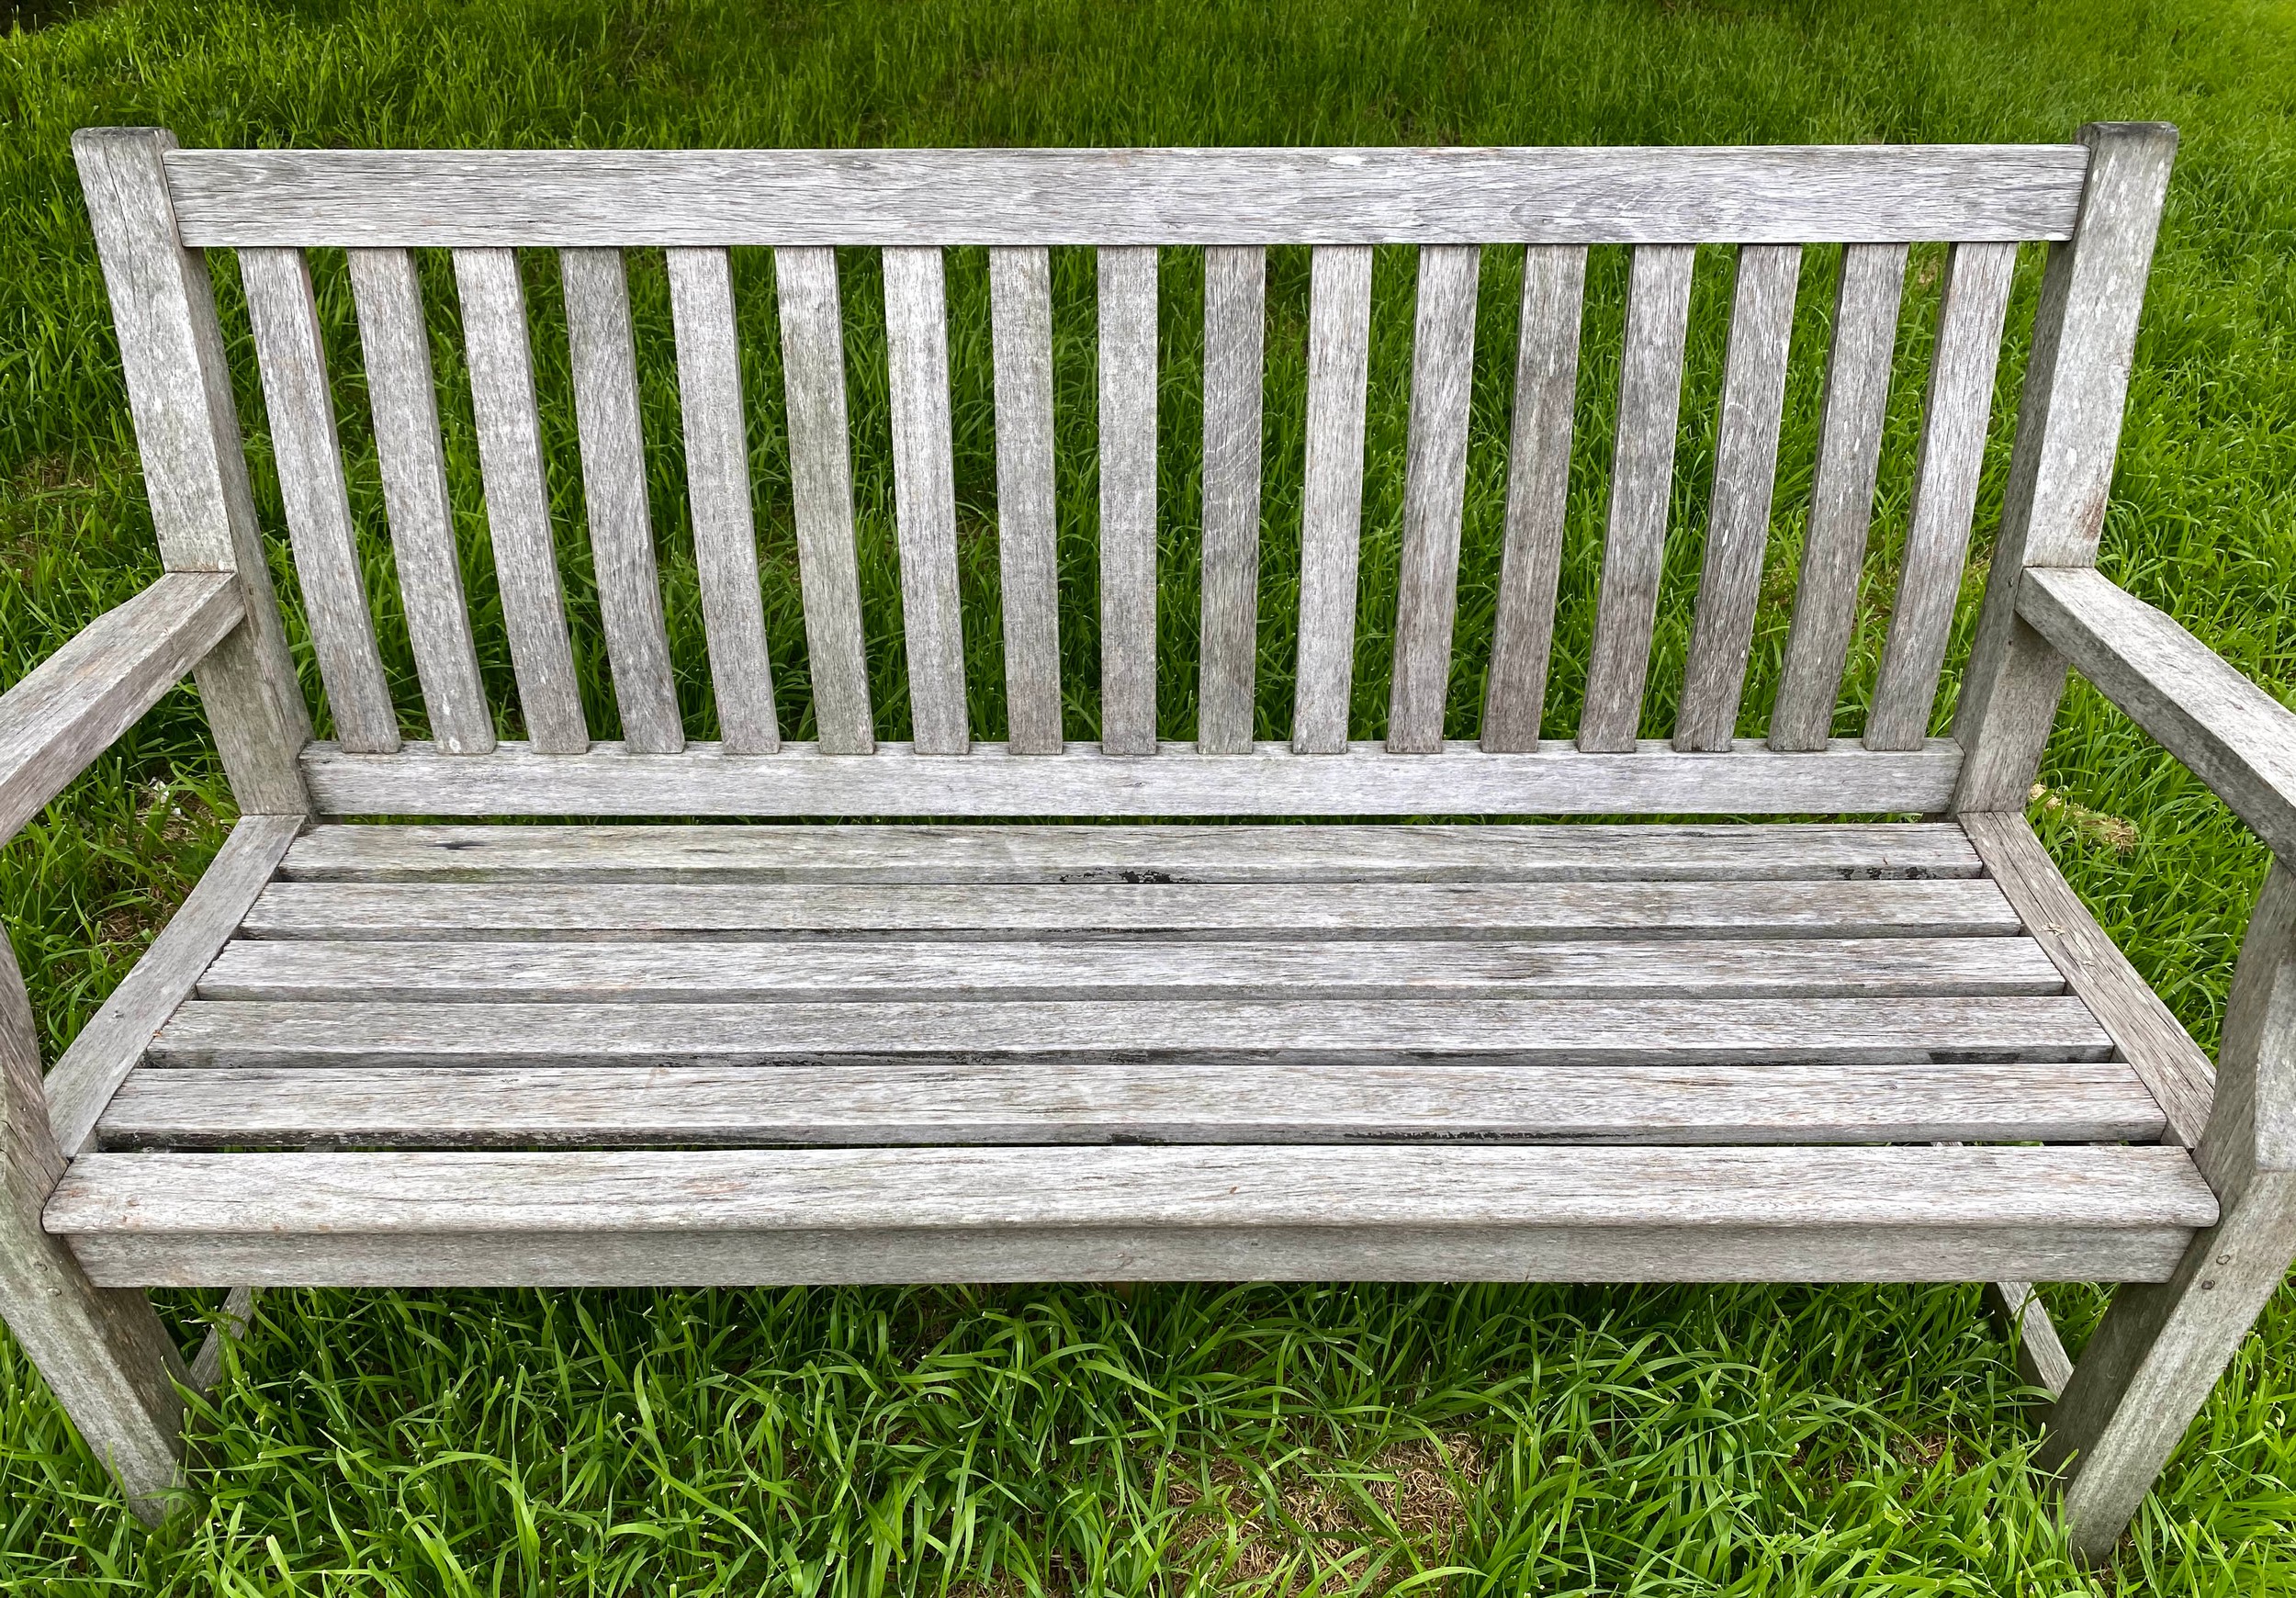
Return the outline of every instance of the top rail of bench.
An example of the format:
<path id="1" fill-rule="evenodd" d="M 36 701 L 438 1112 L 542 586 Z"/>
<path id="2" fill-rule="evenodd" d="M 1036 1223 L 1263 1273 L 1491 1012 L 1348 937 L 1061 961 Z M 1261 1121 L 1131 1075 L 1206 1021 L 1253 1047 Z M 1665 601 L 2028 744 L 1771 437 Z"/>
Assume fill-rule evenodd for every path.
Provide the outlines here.
<path id="1" fill-rule="evenodd" d="M 2072 145 L 1597 148 L 550 151 L 172 150 L 164 158 L 183 243 L 192 246 L 441 246 L 1247 244 L 1750 242 L 2064 240 L 2074 232 L 2089 152 Z"/>

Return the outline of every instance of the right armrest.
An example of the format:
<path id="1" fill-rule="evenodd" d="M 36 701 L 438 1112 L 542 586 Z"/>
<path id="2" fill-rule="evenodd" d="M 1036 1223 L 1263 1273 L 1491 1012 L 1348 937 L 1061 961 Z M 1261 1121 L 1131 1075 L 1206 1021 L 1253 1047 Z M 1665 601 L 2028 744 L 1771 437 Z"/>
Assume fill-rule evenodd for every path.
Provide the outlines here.
<path id="1" fill-rule="evenodd" d="M 242 591 L 235 575 L 226 572 L 171 572 L 94 622 L 0 697 L 0 844 L 5 844 L 216 646 L 243 617 Z"/>

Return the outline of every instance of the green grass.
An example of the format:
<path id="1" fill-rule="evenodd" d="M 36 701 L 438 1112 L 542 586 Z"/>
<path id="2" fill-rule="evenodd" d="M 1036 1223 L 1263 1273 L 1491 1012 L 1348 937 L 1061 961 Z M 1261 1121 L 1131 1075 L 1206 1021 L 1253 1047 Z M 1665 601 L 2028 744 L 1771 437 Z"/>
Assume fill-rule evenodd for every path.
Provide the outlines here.
<path id="1" fill-rule="evenodd" d="M 188 1516 L 141 1533 L 11 1342 L 0 1343 L 0 1586 L 61 1592 L 1409 1590 L 1667 1593 L 2257 1593 L 2296 1588 L 2296 1293 L 2276 1300 L 2103 1576 L 2070 1567 L 2027 1458 L 2036 1436 L 1974 1289 L 1339 1288 L 861 1291 L 276 1293 L 212 1404 Z M 107 316 L 66 146 L 76 125 L 157 122 L 192 145 L 1550 142 L 2061 140 L 2088 118 L 2166 118 L 2185 129 L 2141 343 L 2103 560 L 2286 699 L 2296 686 L 2296 22 L 2282 6 L 2104 3 L 2007 6 L 1294 4 L 617 5 L 567 1 L 277 5 L 155 0 L 0 42 L 0 673 L 10 681 L 155 569 Z M 0 858 L 0 902 L 53 1052 L 69 1041 L 212 853 L 230 804 L 189 693 L 173 696 Z M 2099 917 L 2207 1043 L 2264 855 L 2202 787 L 2078 686 L 2048 752 L 2043 836 Z M 959 494 L 975 726 L 1002 727 L 983 264 L 961 253 L 951 281 Z M 1277 251 L 1271 270 L 1262 716 L 1279 730 L 1289 695 L 1306 264 Z M 1089 264 L 1063 252 L 1054 275 L 1070 736 L 1094 731 Z M 1356 734 L 1380 728 L 1408 372 L 1410 259 L 1379 258 Z M 1165 262 L 1164 730 L 1193 726 L 1196 262 Z M 1470 728 L 1489 647 L 1516 264 L 1497 250 L 1486 269 L 1453 718 Z M 711 730 L 658 263 L 636 257 L 634 282 L 665 586 L 689 725 Z M 766 262 L 739 260 L 768 601 L 786 729 L 805 732 L 806 709 Z M 1553 728 L 1574 716 L 1598 550 L 1624 261 L 1596 253 Z M 1728 261 L 1703 257 L 1650 726 L 1670 725 L 1704 518 Z M 1778 665 L 1815 427 L 1831 259 L 1806 262 L 1773 552 L 1746 730 L 1758 730 Z M 852 370 L 867 613 L 882 731 L 904 731 L 882 364 Z M 1936 276 L 1918 255 L 1846 729 L 1871 685 L 1904 518 Z M 418 727 L 339 262 L 320 262 L 323 325 L 343 384 L 343 438 L 395 687 Z M 572 604 L 593 725 L 613 721 L 581 542 L 553 271 L 529 264 Z M 498 704 L 512 703 L 444 275 L 426 263 L 466 569 Z M 224 271 L 226 313 L 267 526 L 281 527 L 241 313 Z M 1979 540 L 1996 514 L 2021 331 L 2004 376 Z M 866 259 L 845 284 L 860 355 L 879 347 Z M 2051 1294 L 2070 1336 L 2086 1334 L 2103 1296 L 2077 1287 Z M 212 1296 L 163 1295 L 187 1343 Z M 2030 322 L 2034 260 L 2028 253 L 2011 327 Z"/>

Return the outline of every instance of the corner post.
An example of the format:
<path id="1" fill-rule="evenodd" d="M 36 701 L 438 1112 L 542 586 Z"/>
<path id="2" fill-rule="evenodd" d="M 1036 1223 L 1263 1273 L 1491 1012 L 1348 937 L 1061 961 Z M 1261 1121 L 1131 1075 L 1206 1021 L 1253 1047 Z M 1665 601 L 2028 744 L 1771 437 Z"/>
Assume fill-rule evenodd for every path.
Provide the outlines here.
<path id="1" fill-rule="evenodd" d="M 2067 664 L 2015 611 L 2021 572 L 2030 566 L 2094 566 L 2110 490 L 2142 303 L 2178 136 L 2173 125 L 2155 123 L 2098 123 L 2081 129 L 2091 161 L 2073 237 L 2051 246 L 2019 412 L 2012 457 L 1986 591 L 1953 727 L 1964 757 L 1952 811 L 2022 810 L 2065 685 Z"/>
<path id="2" fill-rule="evenodd" d="M 2076 1366 L 2052 1415 L 2037 1463 L 2065 1472 L 2065 1515 L 2076 1556 L 2095 1563 L 2107 1556 L 2296 1256 L 2296 877 L 2278 860 L 2271 866 L 2243 945 L 2225 1018 L 2215 1100 L 2194 1159 L 2218 1195 L 2222 1219 L 2194 1238 L 2170 1280 L 2122 1285 Z"/>
<path id="3" fill-rule="evenodd" d="M 166 570 L 236 571 L 244 588 L 245 618 L 193 672 L 236 800 L 242 814 L 300 814 L 310 809 L 297 755 L 311 737 L 310 714 L 287 643 L 257 523 L 212 287 L 202 254 L 182 244 L 163 162 L 176 141 L 162 129 L 92 129 L 74 133 L 73 147 L 103 267 L 161 555 Z"/>

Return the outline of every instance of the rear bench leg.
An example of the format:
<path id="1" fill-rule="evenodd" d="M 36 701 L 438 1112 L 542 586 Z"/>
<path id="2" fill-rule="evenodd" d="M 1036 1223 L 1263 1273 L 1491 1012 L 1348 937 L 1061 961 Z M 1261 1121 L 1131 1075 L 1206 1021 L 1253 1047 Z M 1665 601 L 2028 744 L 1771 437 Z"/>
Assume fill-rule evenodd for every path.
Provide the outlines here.
<path id="1" fill-rule="evenodd" d="M 40 1211 L 65 1167 L 50 1126 L 31 1011 L 13 954 L 0 937 L 0 1142 L 5 1166 L 0 1178 L 0 1313 L 84 1439 L 118 1479 L 137 1517 L 154 1525 L 167 1514 L 179 1474 L 184 1412 L 177 1383 L 186 1374 L 174 1343 L 142 1292 L 92 1285 L 63 1240 L 44 1232 Z"/>
<path id="2" fill-rule="evenodd" d="M 2169 1281 L 2122 1286 L 2054 1409 L 2038 1462 L 2065 1473 L 2065 1515 L 2076 1556 L 2093 1563 L 2105 1559 L 2296 1256 L 2296 880 L 2275 861 L 2245 937 L 2226 1014 L 2215 1101 L 2195 1158 L 2223 1207 L 2219 1224 L 2195 1237 Z"/>

